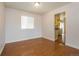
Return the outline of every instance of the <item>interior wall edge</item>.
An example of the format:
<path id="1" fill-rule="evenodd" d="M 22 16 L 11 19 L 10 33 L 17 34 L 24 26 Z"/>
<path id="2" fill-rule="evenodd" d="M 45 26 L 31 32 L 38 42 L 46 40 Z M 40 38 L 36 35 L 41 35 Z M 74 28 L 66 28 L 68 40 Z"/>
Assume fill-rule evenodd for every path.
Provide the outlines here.
<path id="1" fill-rule="evenodd" d="M 71 48 L 79 49 L 79 47 L 77 47 L 74 45 L 67 43 L 66 42 L 66 46 L 73 47 Z"/>
<path id="2" fill-rule="evenodd" d="M 0 2 L 0 56 L 4 48 L 5 44 L 5 7 L 4 2 Z"/>
<path id="3" fill-rule="evenodd" d="M 44 36 L 43 37 L 43 38 L 53 41 L 54 41 L 54 39 L 50 37 Z"/>
<path id="4" fill-rule="evenodd" d="M 17 42 L 25 40 L 29 40 L 42 37 L 42 35 L 37 36 L 28 38 L 24 38 L 12 41 L 7 41 L 5 42 L 6 44 L 9 43 Z"/>
<path id="5" fill-rule="evenodd" d="M 5 43 L 2 48 L 0 50 L 0 56 L 5 46 Z"/>

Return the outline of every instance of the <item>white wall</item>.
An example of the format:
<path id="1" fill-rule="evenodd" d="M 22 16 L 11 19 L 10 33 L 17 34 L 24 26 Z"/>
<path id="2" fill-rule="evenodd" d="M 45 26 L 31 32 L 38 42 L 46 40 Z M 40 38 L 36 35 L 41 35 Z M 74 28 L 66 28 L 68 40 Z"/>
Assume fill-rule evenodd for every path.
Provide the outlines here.
<path id="1" fill-rule="evenodd" d="M 4 17 L 4 4 L 0 2 L 0 55 L 3 49 L 5 44 L 4 45 L 5 39 L 5 26 L 4 22 L 5 24 Z"/>
<path id="2" fill-rule="evenodd" d="M 10 8 L 6 8 L 6 43 L 14 42 L 18 41 L 25 40 L 33 38 L 41 37 L 41 16 L 39 15 L 26 12 L 19 10 Z M 22 15 L 29 16 L 33 16 L 35 19 L 35 28 L 34 29 L 26 30 L 28 29 L 24 30 L 21 30 L 21 16 L 24 16 Z"/>
<path id="3" fill-rule="evenodd" d="M 51 40 L 54 41 L 54 26 L 53 22 L 54 22 L 53 18 L 53 14 L 51 13 L 48 14 L 48 13 L 42 16 L 42 31 L 43 37 Z"/>
<path id="4" fill-rule="evenodd" d="M 44 15 L 43 16 L 43 28 L 42 26 L 43 30 L 43 36 L 46 37 L 50 38 L 50 40 L 55 40 L 54 35 L 54 16 L 56 13 L 60 13 L 65 11 L 66 13 L 66 44 L 75 48 L 78 48 L 79 50 L 79 31 L 78 33 L 79 29 L 79 6 L 78 8 L 79 4 L 79 3 L 73 3 L 69 4 L 60 8 L 58 8 L 55 10 L 53 10 L 49 12 Z"/>
<path id="5" fill-rule="evenodd" d="M 78 34 L 79 26 L 79 6 L 78 8 L 79 4 L 79 3 L 73 3 L 69 4 L 65 6 L 58 8 L 49 12 L 45 14 L 40 16 L 40 15 L 29 13 L 25 12 L 10 8 L 6 8 L 6 43 L 18 41 L 27 39 L 37 37 L 41 37 L 43 33 L 43 37 L 47 38 L 54 41 L 55 40 L 54 35 L 54 15 L 58 13 L 64 12 L 65 10 L 66 14 L 66 44 L 75 48 L 78 48 L 79 50 L 79 32 Z M 20 17 L 22 15 L 28 15 L 36 17 L 35 18 L 35 29 L 33 30 L 21 30 L 20 21 L 21 20 Z M 42 29 L 41 31 L 41 27 L 42 25 Z"/>

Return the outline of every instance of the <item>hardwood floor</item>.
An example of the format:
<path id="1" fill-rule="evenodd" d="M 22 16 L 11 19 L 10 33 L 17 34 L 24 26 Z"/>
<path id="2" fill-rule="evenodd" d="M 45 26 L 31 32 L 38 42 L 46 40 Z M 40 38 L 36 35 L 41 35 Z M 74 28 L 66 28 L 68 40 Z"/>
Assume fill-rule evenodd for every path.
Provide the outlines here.
<path id="1" fill-rule="evenodd" d="M 43 38 L 39 38 L 37 39 L 27 40 L 13 43 L 6 44 L 4 49 L 2 53 L 2 56 L 79 56 L 79 50 L 77 50 L 77 49 L 66 46 L 54 44 L 54 42 Z"/>

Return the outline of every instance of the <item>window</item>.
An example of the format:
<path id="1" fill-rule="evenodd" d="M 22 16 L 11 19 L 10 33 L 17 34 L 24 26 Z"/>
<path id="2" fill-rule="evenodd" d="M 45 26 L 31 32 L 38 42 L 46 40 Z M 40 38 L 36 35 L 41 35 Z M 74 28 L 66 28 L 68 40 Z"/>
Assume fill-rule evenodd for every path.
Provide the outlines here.
<path id="1" fill-rule="evenodd" d="M 33 29 L 34 27 L 34 18 L 29 16 L 21 16 L 21 29 Z"/>

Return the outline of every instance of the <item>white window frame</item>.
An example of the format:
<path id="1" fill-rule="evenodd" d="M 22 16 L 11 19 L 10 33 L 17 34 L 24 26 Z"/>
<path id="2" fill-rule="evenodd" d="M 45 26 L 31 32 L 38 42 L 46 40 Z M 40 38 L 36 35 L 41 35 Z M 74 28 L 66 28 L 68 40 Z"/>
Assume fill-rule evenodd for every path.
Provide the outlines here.
<path id="1" fill-rule="evenodd" d="M 21 29 L 34 29 L 34 17 L 28 16 L 21 16 Z"/>

